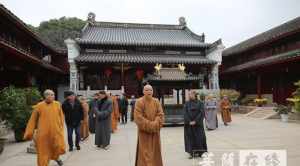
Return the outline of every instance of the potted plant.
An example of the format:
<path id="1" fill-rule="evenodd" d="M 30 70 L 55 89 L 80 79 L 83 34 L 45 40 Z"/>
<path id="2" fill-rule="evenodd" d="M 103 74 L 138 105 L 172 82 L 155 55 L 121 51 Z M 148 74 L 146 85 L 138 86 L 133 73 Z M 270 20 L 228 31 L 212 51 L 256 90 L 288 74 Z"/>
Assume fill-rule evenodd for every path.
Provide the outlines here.
<path id="1" fill-rule="evenodd" d="M 292 112 L 300 111 L 299 110 L 298 106 L 299 107 L 300 98 L 293 97 L 295 98 L 288 98 L 286 99 L 291 106 L 292 108 Z"/>
<path id="2" fill-rule="evenodd" d="M 254 99 L 254 102 L 258 105 L 256 106 L 260 107 L 264 105 L 268 102 L 268 99 L 264 98 L 258 98 Z"/>
<path id="3" fill-rule="evenodd" d="M 300 80 L 297 82 L 293 84 L 296 86 L 297 86 L 297 88 L 295 92 L 293 92 L 293 97 L 291 98 L 287 98 L 287 102 L 288 101 L 293 105 L 293 109 L 296 110 L 294 111 L 299 113 L 300 111 Z"/>
<path id="4" fill-rule="evenodd" d="M 225 96 L 229 97 L 228 98 L 232 103 L 236 104 L 240 96 L 240 92 L 237 91 L 233 89 L 221 89 L 220 92 L 220 97 L 223 98 Z"/>
<path id="5" fill-rule="evenodd" d="M 287 106 L 281 105 L 279 105 L 275 107 L 274 110 L 276 112 L 279 114 L 280 114 L 281 118 L 281 121 L 284 122 L 288 122 L 288 113 L 291 112 L 291 108 Z"/>
<path id="6" fill-rule="evenodd" d="M 31 115 L 32 109 L 32 105 L 33 105 L 38 102 L 41 98 L 41 96 L 39 92 L 36 88 L 24 88 L 26 89 L 17 88 L 13 86 L 9 86 L 0 91 L 0 118 L 4 120 L 5 124 L 9 127 L 14 130 L 15 138 L 16 141 L 18 142 L 23 140 L 23 136 L 25 131 L 26 125 Z"/>

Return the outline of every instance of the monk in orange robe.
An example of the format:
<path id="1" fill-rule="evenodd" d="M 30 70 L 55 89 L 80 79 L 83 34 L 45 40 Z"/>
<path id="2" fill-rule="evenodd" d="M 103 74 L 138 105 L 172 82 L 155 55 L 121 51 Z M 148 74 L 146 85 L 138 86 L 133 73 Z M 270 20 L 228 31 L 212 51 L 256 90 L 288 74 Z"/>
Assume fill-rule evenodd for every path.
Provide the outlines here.
<path id="1" fill-rule="evenodd" d="M 88 116 L 89 112 L 89 106 L 85 97 L 81 96 L 79 99 L 81 104 L 83 108 L 83 121 L 80 126 L 80 134 L 81 140 L 85 140 L 87 137 L 88 139 L 89 133 Z"/>
<path id="2" fill-rule="evenodd" d="M 62 161 L 59 158 L 59 156 L 65 153 L 64 128 L 64 115 L 62 111 L 61 104 L 54 100 L 54 92 L 51 90 L 46 90 L 44 93 L 45 100 L 39 103 L 35 106 L 30 119 L 28 122 L 26 130 L 24 136 L 24 140 L 29 140 L 34 139 L 36 147 L 37 153 L 37 162 L 38 166 L 48 166 L 50 160 L 55 160 L 59 166 L 63 165 Z"/>
<path id="3" fill-rule="evenodd" d="M 221 112 L 222 119 L 224 123 L 225 127 L 226 125 L 227 127 L 228 123 L 232 121 L 231 118 L 231 111 L 230 113 L 231 106 L 230 102 L 227 96 L 224 96 L 220 104 Z"/>
<path id="4" fill-rule="evenodd" d="M 163 125 L 164 119 L 164 115 L 162 107 L 158 99 L 153 98 L 153 90 L 151 85 L 146 85 L 143 90 L 144 96 L 140 98 L 136 101 L 134 113 L 134 120 L 137 125 L 138 129 L 138 136 L 136 156 L 135 166 L 163 166 L 162 156 L 161 152 L 160 131 Z"/>
<path id="5" fill-rule="evenodd" d="M 120 115 L 119 111 L 119 107 L 118 103 L 117 98 L 116 96 L 111 96 L 112 104 L 112 111 L 113 111 L 111 115 L 112 133 L 115 133 L 117 130 L 117 128 L 119 120 Z"/>

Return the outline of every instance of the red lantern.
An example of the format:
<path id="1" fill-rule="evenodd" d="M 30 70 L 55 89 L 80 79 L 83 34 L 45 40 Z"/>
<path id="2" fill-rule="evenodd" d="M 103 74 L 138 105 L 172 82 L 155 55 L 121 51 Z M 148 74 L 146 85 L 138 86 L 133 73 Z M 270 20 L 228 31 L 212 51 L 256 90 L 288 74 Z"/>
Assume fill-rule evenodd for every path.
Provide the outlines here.
<path id="1" fill-rule="evenodd" d="M 110 68 L 106 68 L 108 69 L 105 69 L 104 73 L 106 77 L 110 77 L 112 73 L 112 69 Z"/>
<path id="2" fill-rule="evenodd" d="M 141 80 L 144 76 L 144 71 L 141 69 L 137 69 L 136 74 L 138 80 Z"/>

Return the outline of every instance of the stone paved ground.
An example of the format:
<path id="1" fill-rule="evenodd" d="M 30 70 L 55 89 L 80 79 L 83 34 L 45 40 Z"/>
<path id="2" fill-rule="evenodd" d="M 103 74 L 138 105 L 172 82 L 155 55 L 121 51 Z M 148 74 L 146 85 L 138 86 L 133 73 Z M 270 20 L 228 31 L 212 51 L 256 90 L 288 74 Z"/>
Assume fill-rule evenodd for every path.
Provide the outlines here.
<path id="1" fill-rule="evenodd" d="M 287 123 L 282 123 L 278 120 L 263 120 L 247 118 L 240 114 L 235 114 L 233 117 L 233 123 L 227 127 L 221 124 L 217 130 L 207 132 L 208 147 L 210 152 L 212 152 L 216 155 L 214 159 L 219 159 L 224 152 L 234 152 L 236 156 L 239 149 L 286 149 L 288 157 L 288 166 L 299 166 L 300 160 L 300 124 L 293 122 Z M 112 147 L 107 151 L 99 150 L 93 146 L 93 136 L 91 137 L 87 141 L 82 143 L 82 150 L 68 153 L 62 157 L 66 166 L 116 166 L 120 165 L 125 166 L 133 166 L 134 164 L 136 144 L 136 127 L 132 122 L 127 125 L 120 125 L 118 133 L 112 135 Z M 194 160 L 189 160 L 184 151 L 183 138 L 183 127 L 164 127 L 161 134 L 164 164 L 166 166 L 189 166 L 196 165 L 198 161 Z M 7 145 L 5 151 L 0 157 L 0 166 L 31 166 L 35 165 L 35 155 L 25 153 L 25 149 L 29 142 L 24 143 L 11 143 Z M 221 163 L 217 160 L 215 165 L 221 165 Z M 55 162 L 51 162 L 50 166 L 55 166 Z"/>

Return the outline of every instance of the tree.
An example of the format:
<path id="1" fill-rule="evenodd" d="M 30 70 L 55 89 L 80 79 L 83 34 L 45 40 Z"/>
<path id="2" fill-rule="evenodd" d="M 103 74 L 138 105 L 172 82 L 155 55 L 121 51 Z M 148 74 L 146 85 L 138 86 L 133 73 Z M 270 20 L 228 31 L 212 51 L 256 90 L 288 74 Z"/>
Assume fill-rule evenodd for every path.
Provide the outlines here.
<path id="1" fill-rule="evenodd" d="M 65 43 L 64 45 L 64 40 L 68 38 L 72 38 L 74 39 L 80 36 L 81 30 L 84 26 L 86 22 L 82 20 L 75 17 L 70 18 L 64 17 L 62 17 L 58 19 L 52 19 L 48 21 L 41 22 L 39 26 L 39 27 L 28 26 L 32 29 L 35 30 L 40 37 L 45 41 L 54 47 L 59 49 L 63 49 L 66 48 Z"/>

